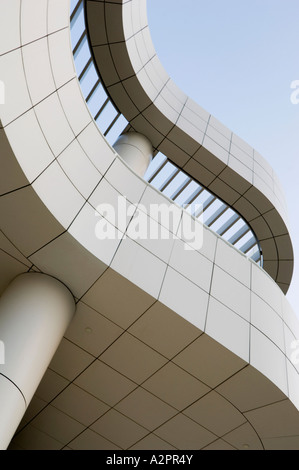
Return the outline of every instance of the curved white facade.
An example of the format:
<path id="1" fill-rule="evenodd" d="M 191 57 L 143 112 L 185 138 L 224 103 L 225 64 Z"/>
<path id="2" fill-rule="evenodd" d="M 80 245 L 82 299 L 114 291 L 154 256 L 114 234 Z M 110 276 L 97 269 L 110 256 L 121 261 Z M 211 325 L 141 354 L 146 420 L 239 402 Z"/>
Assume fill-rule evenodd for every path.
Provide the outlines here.
<path id="1" fill-rule="evenodd" d="M 293 270 L 293 250 L 287 227 L 287 217 L 284 197 L 279 181 L 273 170 L 260 154 L 182 92 L 172 81 L 158 59 L 151 40 L 146 15 L 146 0 L 134 0 L 127 2 L 95 2 L 86 0 L 88 29 L 94 57 L 109 94 L 129 121 L 133 129 L 149 137 L 154 147 L 162 152 L 179 167 L 196 179 L 243 216 L 255 232 L 263 250 L 264 268 L 280 286 L 283 292 L 287 292 Z"/>
<path id="2" fill-rule="evenodd" d="M 133 45 L 139 48 L 139 59 L 149 45 L 144 2 L 87 2 L 87 12 L 92 11 L 90 29 L 96 59 L 102 42 L 106 63 L 100 72 L 116 104 L 129 117 L 131 107 L 121 100 L 121 87 L 125 88 L 140 117 L 129 118 L 132 128 L 147 137 L 156 149 L 162 144 L 155 136 L 149 114 L 153 113 L 157 133 L 163 136 L 163 150 L 170 159 L 179 160 L 173 145 L 180 146 L 182 161 L 176 162 L 238 210 L 253 227 L 267 253 L 266 246 L 275 247 L 265 262 L 266 272 L 207 228 L 203 227 L 203 244 L 199 250 L 186 250 L 180 231 L 164 240 L 136 240 L 125 235 L 130 229 L 109 218 L 105 226 L 117 231 L 116 238 L 99 240 L 96 231 L 97 224 L 105 214 L 95 213 L 101 203 L 116 207 L 119 196 L 125 196 L 128 204 L 148 208 L 154 203 L 173 204 L 129 168 L 100 133 L 87 108 L 75 72 L 70 44 L 68 0 L 11 0 L 1 10 L 0 77 L 6 87 L 5 104 L 1 106 L 0 246 L 1 293 L 17 275 L 30 271 L 37 271 L 54 277 L 66 285 L 76 299 L 77 311 L 13 439 L 11 448 L 42 449 L 243 449 L 299 448 L 299 388 L 296 340 L 299 336 L 298 322 L 284 295 L 291 278 L 292 250 L 286 224 L 284 205 L 276 179 L 266 163 L 244 143 L 209 116 L 200 116 L 200 108 L 181 94 L 181 105 L 173 100 L 173 88 L 155 59 L 139 70 L 134 61 Z M 187 113 L 206 121 L 206 129 L 200 141 L 197 127 L 192 135 Z M 115 62 L 124 65 L 124 77 L 117 65 L 119 87 L 115 86 L 115 75 L 109 83 L 109 55 L 111 51 Z M 105 14 L 108 31 L 104 38 L 94 37 L 95 27 Z M 148 80 L 153 80 L 153 72 L 163 88 L 158 98 L 149 92 Z M 195 162 L 213 174 L 213 184 L 199 179 L 205 171 L 193 172 Z M 272 179 L 272 191 L 261 182 L 263 169 Z M 175 205 L 180 225 L 190 215 Z M 219 140 L 229 140 L 231 152 L 225 151 Z M 144 111 L 137 98 L 149 100 Z M 250 167 L 242 168 L 242 155 Z M 230 199 L 233 191 L 239 194 L 237 200 Z M 111 43 L 119 43 L 115 54 Z M 126 87 L 132 80 L 132 94 Z M 0 379 L 4 369 L 0 363 Z"/>

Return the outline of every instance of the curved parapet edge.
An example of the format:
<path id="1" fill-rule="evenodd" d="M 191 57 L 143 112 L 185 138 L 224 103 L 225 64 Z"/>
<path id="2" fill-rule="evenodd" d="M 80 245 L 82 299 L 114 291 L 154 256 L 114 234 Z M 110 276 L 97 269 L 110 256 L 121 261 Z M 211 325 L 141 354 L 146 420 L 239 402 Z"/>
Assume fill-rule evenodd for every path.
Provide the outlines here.
<path id="1" fill-rule="evenodd" d="M 2 15 L 11 26 L 12 36 L 1 43 L 0 74 L 7 85 L 6 104 L 1 110 L 1 146 L 3 150 L 0 207 L 1 233 L 1 291 L 20 272 L 35 270 L 52 275 L 68 286 L 77 300 L 78 315 L 76 321 L 95 312 L 115 328 L 110 343 L 103 349 L 94 350 L 71 328 L 67 333 L 62 349 L 66 355 L 61 362 L 61 350 L 51 366 L 52 370 L 85 389 L 84 373 L 95 373 L 95 365 L 104 369 L 110 364 L 123 386 L 99 391 L 100 397 L 109 405 L 124 414 L 131 396 L 134 401 L 150 391 L 149 376 L 174 369 L 179 373 L 183 370 L 185 379 L 196 383 L 196 394 L 177 403 L 177 397 L 167 395 L 167 413 L 159 416 L 159 421 L 143 423 L 148 432 L 169 442 L 169 426 L 179 427 L 180 423 L 197 428 L 203 424 L 197 413 L 202 406 L 211 410 L 215 404 L 225 411 L 224 427 L 220 427 L 208 418 L 201 448 L 235 441 L 231 434 L 241 426 L 252 438 L 256 447 L 263 448 L 282 445 L 286 441 L 299 449 L 298 393 L 299 387 L 298 366 L 294 360 L 293 344 L 299 336 L 298 323 L 281 290 L 264 271 L 204 226 L 202 249 L 185 251 L 185 240 L 177 235 L 165 240 L 135 240 L 127 236 L 114 219 L 105 223 L 119 235 L 113 239 L 100 241 L 96 235 L 97 222 L 104 219 L 96 209 L 101 202 L 114 204 L 119 196 L 125 196 L 129 205 L 143 204 L 146 209 L 153 202 L 172 204 L 135 174 L 117 155 L 99 132 L 86 107 L 73 66 L 69 35 L 69 2 L 65 0 L 43 2 L 37 0 L 34 22 L 30 2 L 11 1 L 9 9 L 6 4 Z M 31 422 L 24 422 L 15 438 L 22 442 L 22 431 L 41 426 L 37 415 L 31 416 Z M 126 357 L 129 343 L 132 347 L 132 367 L 124 371 L 121 358 Z M 150 371 L 138 362 L 140 350 L 149 359 Z M 119 348 L 116 365 L 108 352 L 111 346 Z M 75 363 L 76 352 L 83 349 L 85 353 L 83 362 Z M 73 364 L 70 371 L 66 365 L 68 359 Z M 72 346 L 69 353 L 65 344 L 69 341 Z M 96 338 L 101 339 L 101 331 L 95 331 Z M 190 217 L 179 209 L 182 217 Z M 83 428 L 78 426 L 78 434 L 82 434 Z M 129 418 L 138 419 L 128 411 Z M 227 294 L 233 290 L 234 297 Z"/>
<path id="2" fill-rule="evenodd" d="M 129 122 L 132 129 L 145 135 L 150 139 L 155 149 L 162 152 L 176 165 L 237 211 L 251 227 L 258 239 L 263 252 L 264 268 L 286 294 L 291 281 L 293 270 L 293 250 L 288 228 L 286 207 L 283 193 L 278 179 L 271 167 L 260 154 L 181 91 L 170 78 L 159 61 L 151 39 L 147 18 L 146 0 L 135 0 L 111 2 L 85 0 L 86 16 L 89 34 L 89 39 L 94 59 L 107 90 L 113 101 Z"/>

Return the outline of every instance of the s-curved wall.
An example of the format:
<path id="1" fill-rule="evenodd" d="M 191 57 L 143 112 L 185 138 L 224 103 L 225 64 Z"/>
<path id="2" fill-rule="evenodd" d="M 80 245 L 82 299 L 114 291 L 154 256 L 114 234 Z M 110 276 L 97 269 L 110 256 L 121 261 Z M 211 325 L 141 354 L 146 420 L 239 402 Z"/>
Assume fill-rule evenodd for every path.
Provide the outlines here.
<path id="1" fill-rule="evenodd" d="M 90 40 L 94 57 L 103 81 L 109 93 L 134 130 L 144 134 L 150 139 L 156 149 L 161 151 L 174 163 L 235 209 L 251 226 L 260 242 L 263 253 L 264 268 L 286 293 L 291 280 L 293 269 L 293 250 L 287 227 L 287 216 L 284 198 L 279 181 L 272 169 L 260 154 L 182 92 L 170 78 L 159 61 L 152 42 L 147 20 L 146 7 L 146 0 L 118 1 L 98 1 L 86 0 L 86 13 Z"/>
<path id="2" fill-rule="evenodd" d="M 85 104 L 75 72 L 70 44 L 69 0 L 10 0 L 9 4 L 0 5 L 0 77 L 6 88 L 5 104 L 1 105 L 0 246 L 1 293 L 18 274 L 32 270 L 51 275 L 67 285 L 76 299 L 77 312 L 34 397 L 27 389 L 22 391 L 30 405 L 12 443 L 12 448 L 143 449 L 299 448 L 299 389 L 298 366 L 294 360 L 294 343 L 299 336 L 298 322 L 282 291 L 266 272 L 207 228 L 203 227 L 203 246 L 200 250 L 186 251 L 181 237 L 164 240 L 132 240 L 117 226 L 119 236 L 111 240 L 98 240 L 94 228 L 103 215 L 95 212 L 101 201 L 115 206 L 118 195 L 125 195 L 129 204 L 172 203 L 135 174 L 115 152 L 100 133 Z M 162 114 L 155 97 L 146 109 L 159 114 L 156 123 L 163 140 L 155 139 L 153 129 L 147 133 L 156 148 L 161 148 L 171 158 L 170 146 L 178 144 L 184 154 L 191 146 L 190 169 L 193 164 L 193 144 L 198 150 L 199 160 L 216 169 L 214 192 L 220 195 L 226 177 L 228 186 L 235 184 L 234 191 L 240 191 L 240 205 L 258 211 L 258 223 L 268 222 L 269 240 L 278 246 L 279 236 L 284 237 L 286 250 L 290 249 L 289 237 L 274 187 L 263 196 L 254 175 L 259 157 L 251 155 L 251 172 L 236 171 L 232 157 L 223 163 L 214 143 L 213 148 L 193 138 L 178 125 L 188 118 L 181 113 L 198 113 L 198 108 L 187 99 L 176 124 Z M 120 35 L 122 28 L 119 18 L 133 15 L 144 2 L 94 2 L 88 7 L 104 11 L 112 41 L 119 43 L 123 59 L 130 57 Z M 133 90 L 138 84 L 141 99 L 149 92 L 140 86 L 140 76 L 146 76 L 146 70 L 137 74 L 130 64 Z M 135 130 L 143 131 L 146 112 L 144 107 L 130 123 Z M 221 132 L 218 124 L 210 117 L 205 134 Z M 161 99 L 174 86 L 168 82 L 159 95 Z M 230 136 L 231 150 L 239 141 L 238 155 L 243 143 Z M 279 250 L 274 262 L 280 267 L 284 259 Z M 125 106 L 105 82 L 119 107 Z M 281 283 L 287 287 L 290 279 L 289 270 Z M 107 62 L 114 47 L 106 44 Z M 183 220 L 188 214 L 177 207 Z M 101 22 L 100 11 L 92 17 Z M 166 121 L 171 128 L 164 130 Z"/>

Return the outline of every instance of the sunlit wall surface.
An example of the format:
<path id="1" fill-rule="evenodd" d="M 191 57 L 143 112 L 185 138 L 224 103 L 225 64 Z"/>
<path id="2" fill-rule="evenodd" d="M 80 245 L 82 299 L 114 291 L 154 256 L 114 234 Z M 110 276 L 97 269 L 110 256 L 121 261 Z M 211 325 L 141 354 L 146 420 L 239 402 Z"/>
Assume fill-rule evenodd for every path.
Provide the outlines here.
<path id="1" fill-rule="evenodd" d="M 200 217 L 204 224 L 255 261 L 262 265 L 262 253 L 257 239 L 248 225 L 239 214 L 205 188 L 182 171 L 169 161 L 166 156 L 158 152 L 149 167 L 144 177 L 149 183 L 179 205 L 184 207 L 196 217 Z M 85 21 L 83 0 L 71 0 L 71 38 L 76 70 L 84 97 L 91 113 L 101 131 L 108 141 L 112 145 L 120 134 L 126 129 L 129 123 L 119 111 L 107 94 L 95 67 L 89 47 Z"/>

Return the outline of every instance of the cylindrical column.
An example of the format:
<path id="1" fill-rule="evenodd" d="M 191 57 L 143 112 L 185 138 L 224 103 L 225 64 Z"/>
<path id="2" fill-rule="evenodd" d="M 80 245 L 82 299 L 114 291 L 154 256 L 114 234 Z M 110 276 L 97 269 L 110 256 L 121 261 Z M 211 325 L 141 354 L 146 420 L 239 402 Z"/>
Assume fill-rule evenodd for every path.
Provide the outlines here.
<path id="1" fill-rule="evenodd" d="M 141 134 L 134 132 L 129 132 L 119 136 L 119 137 L 114 144 L 113 147 L 116 151 L 125 161 L 139 176 L 143 177 L 152 159 L 153 155 L 153 150 L 152 145 L 148 138 Z"/>
<path id="2" fill-rule="evenodd" d="M 75 312 L 75 304 L 72 294 L 61 282 L 47 275 L 36 273 L 27 273 L 17 277 L 8 287 L 0 299 L 0 339 L 4 347 L 4 364 L 0 364 L 0 449 L 6 449 L 10 442 L 23 416 L 25 410 L 33 396 Z"/>

